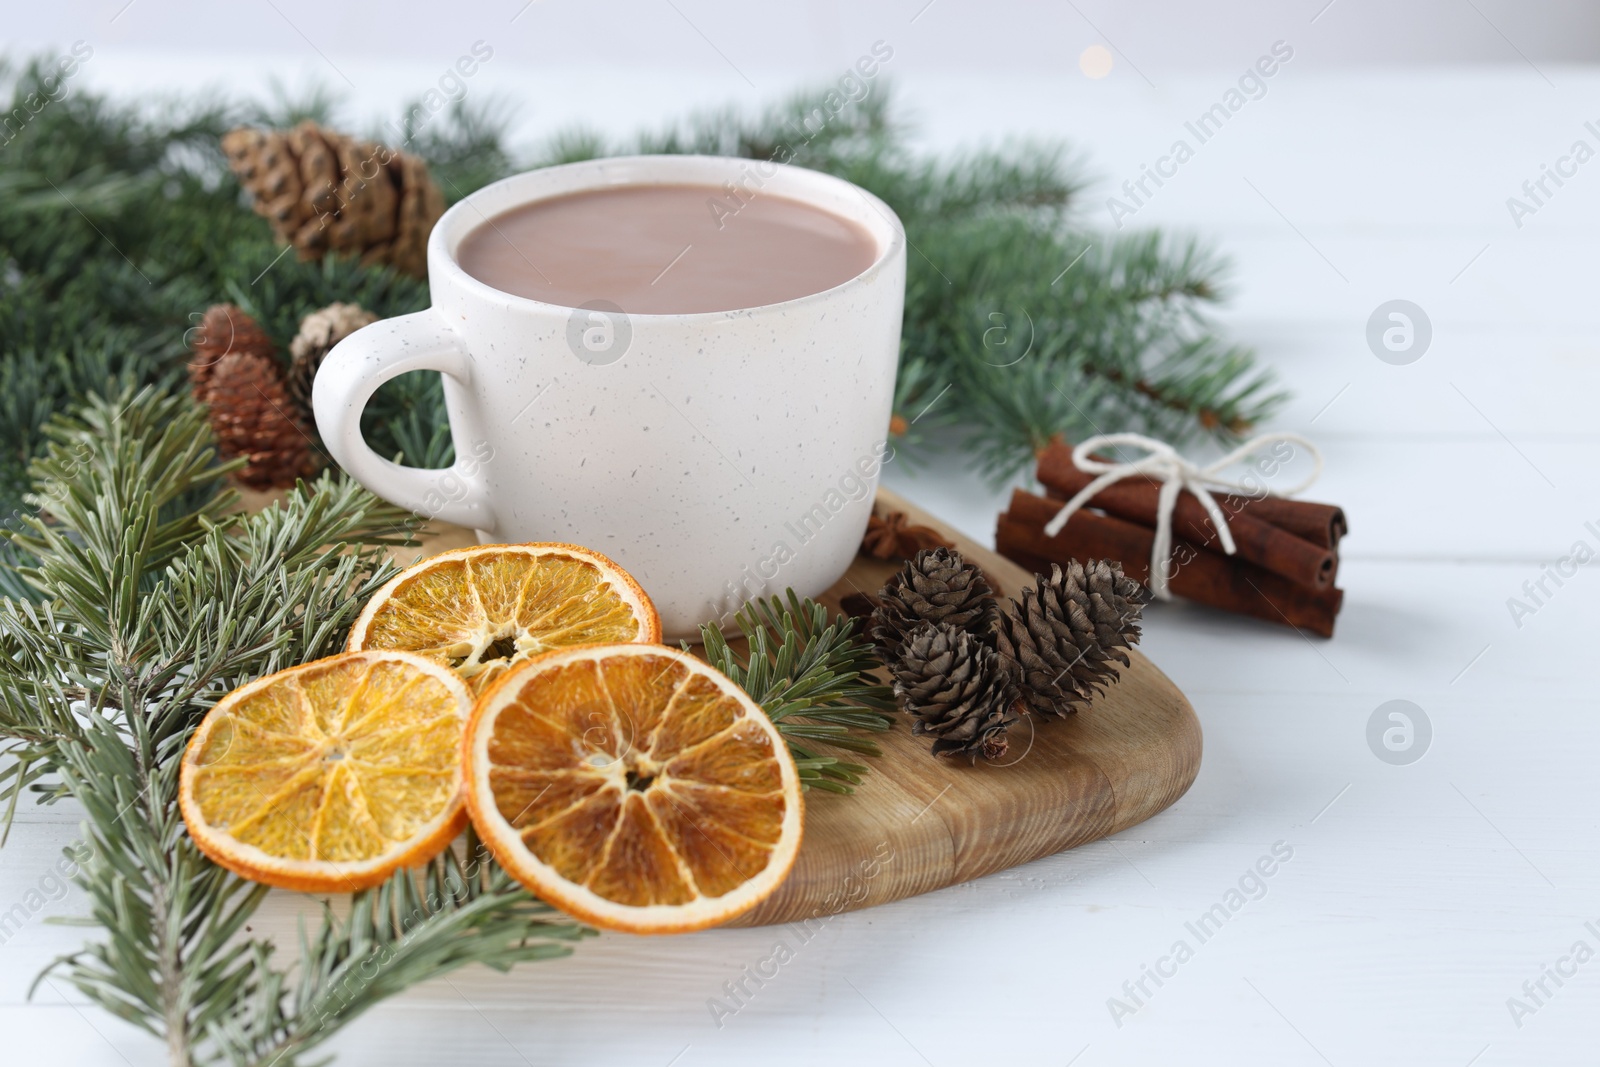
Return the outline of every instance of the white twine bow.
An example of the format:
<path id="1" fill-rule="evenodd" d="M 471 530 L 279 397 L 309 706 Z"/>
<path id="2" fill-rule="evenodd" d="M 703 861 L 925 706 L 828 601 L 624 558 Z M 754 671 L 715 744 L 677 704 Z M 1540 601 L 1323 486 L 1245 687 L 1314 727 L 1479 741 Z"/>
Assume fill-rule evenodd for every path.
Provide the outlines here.
<path id="1" fill-rule="evenodd" d="M 1203 505 L 1217 530 L 1225 553 L 1235 554 L 1235 545 L 1227 520 L 1209 489 L 1239 490 L 1249 494 L 1259 493 L 1259 488 L 1223 477 L 1218 473 L 1235 464 L 1263 446 L 1281 441 L 1301 446 L 1311 455 L 1315 467 L 1307 477 L 1293 486 L 1267 491 L 1270 495 L 1289 496 L 1307 489 L 1320 475 L 1323 461 L 1315 445 L 1297 434 L 1282 432 L 1262 435 L 1248 441 L 1210 465 L 1201 467 L 1184 458 L 1170 444 L 1136 433 L 1097 435 L 1074 447 L 1072 458 L 1079 470 L 1099 476 L 1067 502 L 1044 528 L 1045 536 L 1056 537 L 1073 514 L 1106 487 L 1137 474 L 1163 481 L 1157 500 L 1157 524 L 1151 552 L 1149 588 L 1156 598 L 1170 600 L 1168 568 L 1172 549 L 1172 514 L 1181 491 L 1187 488 Z M 1146 450 L 1146 456 L 1124 463 L 1111 463 L 1093 459 L 1091 453 L 1104 447 L 1128 447 Z"/>

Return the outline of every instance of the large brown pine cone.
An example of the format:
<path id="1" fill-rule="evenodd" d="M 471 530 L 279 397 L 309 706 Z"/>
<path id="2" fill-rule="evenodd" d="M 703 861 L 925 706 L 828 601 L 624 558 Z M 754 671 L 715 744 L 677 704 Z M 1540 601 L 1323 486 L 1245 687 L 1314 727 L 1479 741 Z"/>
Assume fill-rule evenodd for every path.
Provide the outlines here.
<path id="1" fill-rule="evenodd" d="M 913 733 L 934 737 L 932 751 L 935 755 L 998 758 L 1006 751 L 1006 730 L 1015 720 L 1016 693 L 1009 674 L 993 649 L 974 634 L 948 623 L 922 623 L 905 638 L 898 657 L 890 662 L 896 696 L 914 718 Z"/>
<path id="2" fill-rule="evenodd" d="M 1118 679 L 1114 662 L 1126 666 L 1131 662 L 1123 649 L 1139 642 L 1142 607 L 1150 597 L 1143 585 L 1123 575 L 1120 563 L 1093 559 L 1085 565 L 1073 559 L 1065 568 L 1052 564 L 1050 577 L 1036 575 L 1036 588 L 1022 590 L 1022 601 L 1010 600 L 1002 612 L 996 634 L 998 651 L 1030 712 L 1050 716 L 1068 715 Z"/>
<path id="3" fill-rule="evenodd" d="M 387 263 L 408 274 L 425 278 L 427 236 L 444 209 L 442 196 L 420 158 L 328 130 L 307 119 L 288 132 L 241 127 L 224 134 L 221 144 L 229 165 L 254 200 L 255 210 L 269 220 L 279 241 L 294 246 L 302 259 L 317 259 L 329 252 L 358 255 L 367 263 Z"/>
<path id="4" fill-rule="evenodd" d="M 879 595 L 879 603 L 872 616 L 867 635 L 881 646 L 887 659 L 895 657 L 907 636 L 922 622 L 945 623 L 978 636 L 988 644 L 998 610 L 992 590 L 979 568 L 966 562 L 959 552 L 942 547 L 920 551 L 890 578 Z"/>

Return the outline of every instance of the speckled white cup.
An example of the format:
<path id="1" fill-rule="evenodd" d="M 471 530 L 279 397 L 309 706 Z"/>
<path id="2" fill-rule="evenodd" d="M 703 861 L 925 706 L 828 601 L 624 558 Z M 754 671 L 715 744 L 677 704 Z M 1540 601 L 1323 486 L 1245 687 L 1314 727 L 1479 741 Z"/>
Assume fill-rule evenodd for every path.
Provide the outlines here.
<path id="1" fill-rule="evenodd" d="M 431 233 L 428 250 L 431 309 L 364 327 L 331 350 L 315 380 L 313 403 L 318 428 L 333 458 L 374 493 L 427 516 L 474 528 L 482 542 L 562 541 L 585 545 L 612 557 L 634 575 L 658 606 L 666 636 L 695 637 L 700 623 L 721 620 L 750 597 L 784 591 L 816 596 L 844 574 L 862 536 L 887 446 L 904 296 L 905 238 L 901 223 L 883 201 L 841 179 L 777 163 L 709 157 L 655 156 L 605 159 L 523 173 L 486 187 L 449 209 Z M 595 188 L 664 183 L 733 184 L 743 197 L 774 194 L 798 199 L 863 225 L 877 242 L 877 257 L 863 273 L 832 289 L 781 303 L 727 312 L 624 315 L 611 304 L 574 309 L 505 294 L 464 273 L 454 258 L 462 239 L 484 220 L 529 202 Z M 360 413 L 381 383 L 417 369 L 442 373 L 457 461 L 439 471 L 400 466 L 375 454 L 360 435 Z"/>

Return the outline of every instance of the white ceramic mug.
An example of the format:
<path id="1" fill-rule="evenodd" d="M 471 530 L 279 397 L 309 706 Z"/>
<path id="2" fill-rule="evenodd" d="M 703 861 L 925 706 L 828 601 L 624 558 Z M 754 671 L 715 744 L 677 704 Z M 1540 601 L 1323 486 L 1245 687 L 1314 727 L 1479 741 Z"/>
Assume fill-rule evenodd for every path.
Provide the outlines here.
<path id="1" fill-rule="evenodd" d="M 747 599 L 785 590 L 815 597 L 843 575 L 863 535 L 882 463 L 891 455 L 886 439 L 898 360 L 906 258 L 903 227 L 883 201 L 839 178 L 769 162 L 711 157 L 657 156 L 595 160 L 519 174 L 477 191 L 444 213 L 428 241 L 431 309 L 370 324 L 329 352 L 315 380 L 313 403 L 318 429 L 334 460 L 376 494 L 427 516 L 475 529 L 481 542 L 562 541 L 597 549 L 625 567 L 653 597 L 668 637 L 696 637 L 699 623 L 721 621 Z M 833 289 L 780 303 L 722 313 L 624 314 L 612 304 L 575 309 L 508 295 L 466 274 L 455 260 L 462 238 L 487 219 L 530 202 L 590 189 L 639 184 L 700 184 L 719 187 L 731 182 L 746 196 L 779 195 L 805 202 L 863 225 L 878 246 L 869 268 Z M 452 467 L 433 471 L 398 465 L 374 453 L 360 435 L 360 413 L 375 390 L 391 377 L 417 370 L 442 372 L 456 459 Z"/>

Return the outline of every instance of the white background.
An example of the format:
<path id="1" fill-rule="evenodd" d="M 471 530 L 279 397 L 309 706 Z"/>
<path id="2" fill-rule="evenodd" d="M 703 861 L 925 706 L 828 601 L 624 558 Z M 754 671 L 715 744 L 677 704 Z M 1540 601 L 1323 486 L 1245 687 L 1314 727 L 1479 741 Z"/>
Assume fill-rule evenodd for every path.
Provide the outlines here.
<path id="1" fill-rule="evenodd" d="M 1090 224 L 1106 226 L 1104 196 L 1155 158 L 1275 40 L 1289 41 L 1296 56 L 1133 220 L 1206 233 L 1237 265 L 1225 323 L 1272 366 L 1296 397 L 1278 423 L 1322 444 L 1328 472 L 1311 496 L 1344 504 L 1352 523 L 1341 572 L 1347 603 L 1331 642 L 1181 604 L 1151 609 L 1144 649 L 1192 697 L 1207 736 L 1196 786 L 1172 810 L 1114 839 L 918 899 L 836 918 L 725 1028 L 714 1026 L 705 1001 L 772 949 L 773 931 L 722 931 L 658 941 L 602 936 L 567 961 L 527 966 L 508 977 L 467 971 L 381 1006 L 337 1040 L 340 1064 L 883 1063 L 1483 1065 L 1594 1062 L 1600 961 L 1591 961 L 1518 1027 L 1506 1001 L 1600 925 L 1600 736 L 1594 643 L 1600 584 L 1585 566 L 1518 627 L 1506 602 L 1580 539 L 1600 550 L 1600 457 L 1595 241 L 1600 232 L 1600 160 L 1589 163 L 1518 229 L 1505 201 L 1600 122 L 1599 14 L 1574 4 L 1548 10 L 1505 2 L 1236 4 L 1221 13 L 1190 5 L 816 2 L 782 8 L 706 1 L 415 5 L 133 2 L 8 9 L 9 47 L 93 42 L 84 82 L 132 94 L 215 85 L 246 93 L 318 79 L 343 92 L 358 120 L 385 118 L 480 37 L 497 51 L 470 89 L 508 99 L 524 144 L 576 120 L 621 135 L 703 105 L 757 102 L 834 75 L 881 38 L 896 48 L 889 70 L 924 146 L 941 150 L 1022 135 L 1069 138 L 1103 181 L 1082 209 Z M 0 948 L 0 1021 L 8 1062 L 161 1063 L 161 1050 L 56 983 L 26 998 L 33 976 L 85 933 L 35 921 Z M 1119 1028 L 1106 1006 L 1278 840 L 1295 851 L 1255 900 Z M 888 482 L 987 542 L 1004 492 L 949 467 L 889 472 Z M 0 858 L 0 910 L 35 886 L 74 827 L 65 810 L 25 811 Z M 1394 297 L 1416 301 L 1433 321 L 1432 348 L 1408 367 L 1380 363 L 1363 340 L 1368 315 Z M 1414 700 L 1432 720 L 1433 743 L 1419 763 L 1391 767 L 1367 748 L 1367 718 L 1390 699 Z M 275 896 L 257 926 L 290 937 L 300 901 Z M 1108 77 L 1081 75 L 1077 56 L 1096 43 L 1114 53 Z M 48 912 L 79 912 L 75 894 Z"/>

